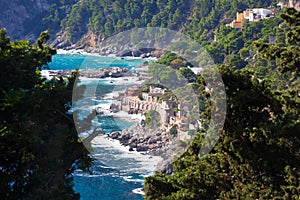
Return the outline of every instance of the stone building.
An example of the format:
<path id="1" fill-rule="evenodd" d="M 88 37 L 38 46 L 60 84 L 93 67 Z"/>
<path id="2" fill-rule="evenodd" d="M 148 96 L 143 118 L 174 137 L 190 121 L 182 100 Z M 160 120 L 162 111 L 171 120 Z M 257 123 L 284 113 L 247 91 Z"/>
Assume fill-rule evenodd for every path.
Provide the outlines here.
<path id="1" fill-rule="evenodd" d="M 171 115 L 172 116 L 174 116 L 177 105 L 176 101 L 172 100 L 161 100 L 161 102 L 158 101 L 160 96 L 165 93 L 167 89 L 158 88 L 150 86 L 149 91 L 149 93 L 142 93 L 141 89 L 137 88 L 130 88 L 126 89 L 124 93 L 122 94 L 121 103 L 121 110 L 131 113 L 136 113 L 146 114 L 149 110 L 154 110 L 160 114 L 160 117 L 161 123 L 169 123 Z"/>

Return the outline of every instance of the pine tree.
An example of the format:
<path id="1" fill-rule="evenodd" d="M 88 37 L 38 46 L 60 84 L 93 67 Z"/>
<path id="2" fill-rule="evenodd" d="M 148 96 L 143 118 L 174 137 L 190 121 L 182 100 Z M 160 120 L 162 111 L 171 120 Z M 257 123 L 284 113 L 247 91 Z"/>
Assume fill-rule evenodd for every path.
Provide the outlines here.
<path id="1" fill-rule="evenodd" d="M 0 64 L 1 68 L 0 91 L 0 153 L 0 196 L 4 199 L 78 199 L 79 195 L 74 193 L 72 186 L 72 178 L 71 173 L 76 169 L 80 167 L 86 169 L 89 167 L 90 159 L 87 155 L 87 151 L 79 140 L 72 118 L 67 112 L 70 108 L 72 96 L 72 91 L 75 75 L 66 82 L 61 78 L 58 80 L 54 79 L 49 82 L 40 76 L 40 70 L 49 62 L 56 51 L 45 44 L 49 37 L 48 32 L 43 32 L 37 41 L 37 43 L 33 45 L 26 41 L 19 41 L 11 42 L 7 36 L 5 30 L 0 30 Z"/>
<path id="2" fill-rule="evenodd" d="M 300 159 L 300 128 L 299 113 L 300 109 L 299 92 L 299 51 L 298 47 L 299 37 L 299 13 L 292 9 L 287 9 L 282 17 L 289 26 L 286 36 L 286 46 L 259 44 L 259 55 L 268 59 L 277 59 L 279 65 L 277 69 L 289 80 L 285 88 L 279 88 L 273 87 L 277 80 L 258 79 L 255 75 L 255 70 L 259 70 L 259 65 L 257 68 L 247 67 L 243 69 L 237 70 L 230 66 L 224 64 L 219 67 L 226 89 L 228 110 L 223 131 L 218 142 L 211 152 L 203 158 L 199 158 L 199 153 L 205 134 L 198 133 L 185 153 L 174 162 L 174 175 L 166 175 L 157 172 L 154 176 L 146 178 L 145 187 L 145 199 L 300 199 L 300 173 L 299 169 Z"/>

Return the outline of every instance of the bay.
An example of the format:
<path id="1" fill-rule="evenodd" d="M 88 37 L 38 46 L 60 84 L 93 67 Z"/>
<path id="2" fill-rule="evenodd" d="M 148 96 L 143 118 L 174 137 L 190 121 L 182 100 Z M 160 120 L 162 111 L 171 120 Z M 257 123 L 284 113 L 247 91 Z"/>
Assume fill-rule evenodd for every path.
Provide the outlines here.
<path id="1" fill-rule="evenodd" d="M 127 57 L 128 58 L 108 56 L 107 57 L 95 55 L 79 54 L 58 54 L 52 57 L 52 62 L 48 64 L 51 70 L 70 70 L 78 68 L 83 69 L 89 68 L 90 69 L 104 68 L 119 67 L 125 67 L 131 69 L 139 64 L 140 64 L 145 61 L 144 59 Z"/>
<path id="2" fill-rule="evenodd" d="M 79 170 L 74 173 L 74 190 L 80 194 L 82 200 L 113 200 L 117 199 L 126 200 L 139 200 L 143 199 L 141 194 L 138 192 L 143 186 L 144 177 L 152 174 L 155 168 L 156 159 L 136 152 L 130 152 L 128 147 L 121 146 L 117 141 L 109 140 L 103 136 L 97 136 L 92 142 L 94 150 L 91 154 L 96 160 L 92 167 L 93 173 L 90 175 Z M 52 62 L 48 65 L 51 70 L 58 70 L 87 69 L 103 68 L 124 67 L 132 69 L 146 60 L 139 58 L 130 58 L 104 57 L 93 55 L 71 54 L 58 54 L 52 57 Z M 114 131 L 120 131 L 125 128 L 129 128 L 133 123 L 109 116 L 100 116 L 93 120 L 93 126 L 102 128 L 106 133 L 110 133 Z M 89 80 L 84 83 L 89 87 L 93 86 L 97 88 L 97 92 L 100 92 L 102 96 L 109 95 L 114 89 L 115 85 L 109 80 Z M 113 100 L 99 100 L 86 97 L 85 102 L 86 107 L 81 108 L 83 113 L 87 115 L 96 106 L 108 106 Z"/>

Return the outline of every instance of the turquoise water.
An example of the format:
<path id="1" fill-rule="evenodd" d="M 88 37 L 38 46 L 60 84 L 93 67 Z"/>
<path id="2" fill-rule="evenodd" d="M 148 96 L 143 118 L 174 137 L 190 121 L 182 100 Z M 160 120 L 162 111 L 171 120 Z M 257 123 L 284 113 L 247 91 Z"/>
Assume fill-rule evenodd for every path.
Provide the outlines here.
<path id="1" fill-rule="evenodd" d="M 139 200 L 143 199 L 141 195 L 133 192 L 135 189 L 143 187 L 143 178 L 153 172 L 144 164 L 144 158 L 137 159 L 134 154 L 129 153 L 120 147 L 115 148 L 115 145 L 99 138 L 92 142 L 96 150 L 90 155 L 97 159 L 93 166 L 93 173 L 92 175 L 84 173 L 81 171 L 76 171 L 74 175 L 74 188 L 76 192 L 80 193 L 82 200 L 114 200 L 118 199 L 125 200 Z M 49 69 L 54 70 L 77 69 L 80 65 L 82 69 L 91 68 L 124 67 L 131 69 L 144 61 L 143 59 L 136 59 L 105 57 L 76 54 L 60 54 L 54 56 L 51 63 L 49 63 Z M 107 116 L 99 116 L 93 120 L 94 126 L 101 127 L 107 133 L 115 131 L 119 131 L 124 128 L 127 128 L 134 123 Z M 96 87 L 96 91 L 97 95 L 103 96 L 113 91 L 115 86 L 112 84 L 105 84 L 105 82 L 100 80 L 101 81 L 94 81 L 86 82 L 87 85 Z M 106 105 L 111 102 L 104 100 L 100 101 L 87 97 L 83 100 L 87 106 L 81 109 L 82 113 L 87 115 L 91 111 L 93 106 Z"/>
<path id="2" fill-rule="evenodd" d="M 125 67 L 130 69 L 142 63 L 145 60 L 138 58 L 130 58 L 110 57 L 106 57 L 89 55 L 75 54 L 58 54 L 54 56 L 53 55 L 52 61 L 49 65 L 50 69 L 55 70 L 70 70 L 78 68 L 83 69 L 89 68 L 92 69 L 98 68 L 119 67 Z"/>

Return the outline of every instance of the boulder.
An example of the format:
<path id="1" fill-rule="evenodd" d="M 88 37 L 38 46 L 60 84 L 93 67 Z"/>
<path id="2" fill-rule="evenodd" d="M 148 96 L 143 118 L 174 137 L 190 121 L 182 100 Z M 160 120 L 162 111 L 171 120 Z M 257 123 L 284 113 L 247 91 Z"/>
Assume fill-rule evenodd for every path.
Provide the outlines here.
<path id="1" fill-rule="evenodd" d="M 159 163 L 158 162 L 157 169 L 157 170 L 163 173 L 164 174 L 169 175 L 173 173 L 174 171 L 173 166 L 170 161 L 165 161 L 167 160 L 163 161 Z"/>
<path id="2" fill-rule="evenodd" d="M 110 134 L 109 137 L 111 137 L 113 139 L 118 139 L 121 134 L 118 132 L 114 132 Z"/>
<path id="3" fill-rule="evenodd" d="M 131 147 L 130 146 L 129 151 L 133 151 L 135 150 Z"/>
<path id="4" fill-rule="evenodd" d="M 149 138 L 147 143 L 151 144 L 158 143 L 156 142 L 161 141 L 161 137 L 153 137 Z"/>
<path id="5" fill-rule="evenodd" d="M 138 144 L 136 148 L 136 151 L 140 152 L 141 151 L 148 151 L 148 149 L 149 149 L 147 145 L 143 144 Z"/>

